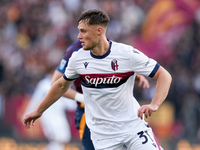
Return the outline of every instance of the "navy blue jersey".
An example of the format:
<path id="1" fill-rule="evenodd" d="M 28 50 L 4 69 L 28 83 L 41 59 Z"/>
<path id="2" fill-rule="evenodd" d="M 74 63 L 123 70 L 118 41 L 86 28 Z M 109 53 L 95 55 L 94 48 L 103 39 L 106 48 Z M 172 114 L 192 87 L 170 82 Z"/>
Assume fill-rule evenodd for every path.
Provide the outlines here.
<path id="1" fill-rule="evenodd" d="M 85 122 L 84 108 L 84 104 L 82 103 L 77 102 L 78 106 L 75 112 L 75 116 L 74 116 L 76 127 L 79 131 L 80 135 L 80 138 L 82 142 L 83 148 L 83 150 L 94 150 L 94 147 L 90 138 L 90 132 Z M 78 51 L 82 46 L 80 40 L 78 40 L 75 42 L 67 48 L 61 61 L 57 68 L 57 72 L 58 71 L 64 74 L 66 68 L 68 64 L 69 59 L 74 51 Z M 74 81 L 74 85 L 76 89 L 79 93 L 82 93 L 81 83 L 80 78 L 78 78 Z"/>
<path id="2" fill-rule="evenodd" d="M 57 68 L 57 72 L 58 71 L 64 74 L 66 68 L 68 64 L 69 59 L 74 51 L 78 51 L 81 47 L 82 49 L 82 46 L 80 40 L 78 40 L 72 44 L 67 48 L 61 61 Z M 76 90 L 77 91 L 81 93 L 82 93 L 81 84 L 80 85 L 80 80 L 79 78 L 75 80 L 74 83 Z"/>

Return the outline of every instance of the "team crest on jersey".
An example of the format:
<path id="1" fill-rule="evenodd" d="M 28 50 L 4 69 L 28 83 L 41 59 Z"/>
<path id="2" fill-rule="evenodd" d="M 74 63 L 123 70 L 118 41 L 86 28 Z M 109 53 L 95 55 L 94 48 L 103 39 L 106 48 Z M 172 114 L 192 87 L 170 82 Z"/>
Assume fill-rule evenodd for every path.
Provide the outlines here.
<path id="1" fill-rule="evenodd" d="M 118 70 L 119 65 L 118 64 L 117 60 L 115 59 L 114 58 L 111 62 L 111 67 L 114 71 Z"/>

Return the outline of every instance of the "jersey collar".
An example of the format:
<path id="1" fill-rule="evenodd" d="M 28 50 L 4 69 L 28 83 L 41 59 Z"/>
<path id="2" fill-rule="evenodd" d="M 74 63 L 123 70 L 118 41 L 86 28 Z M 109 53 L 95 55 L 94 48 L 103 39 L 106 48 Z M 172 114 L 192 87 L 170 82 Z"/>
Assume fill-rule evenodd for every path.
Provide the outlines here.
<path id="1" fill-rule="evenodd" d="M 109 40 L 108 40 L 110 45 L 109 48 L 109 49 L 105 54 L 101 56 L 98 56 L 94 55 L 90 50 L 90 55 L 94 58 L 98 59 L 102 59 L 106 57 L 110 54 L 111 50 L 112 42 Z"/>

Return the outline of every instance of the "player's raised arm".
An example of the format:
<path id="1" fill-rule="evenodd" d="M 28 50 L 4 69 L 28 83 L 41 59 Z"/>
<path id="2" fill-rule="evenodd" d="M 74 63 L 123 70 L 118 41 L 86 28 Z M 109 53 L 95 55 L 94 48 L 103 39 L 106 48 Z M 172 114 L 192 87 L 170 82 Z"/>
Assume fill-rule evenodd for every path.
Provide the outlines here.
<path id="1" fill-rule="evenodd" d="M 154 76 L 153 78 L 157 79 L 156 92 L 153 98 L 151 103 L 150 104 L 141 106 L 138 111 L 138 118 L 139 116 L 142 120 L 143 114 L 147 117 L 152 115 L 151 114 L 151 113 L 157 110 L 161 104 L 162 104 L 165 99 L 167 95 L 171 84 L 172 78 L 168 71 L 166 70 L 161 66 L 160 66 L 158 70 Z"/>
<path id="2" fill-rule="evenodd" d="M 34 125 L 35 120 L 42 116 L 43 112 L 48 108 L 62 96 L 67 90 L 73 81 L 68 81 L 61 77 L 52 85 L 49 91 L 43 100 L 37 108 L 36 110 L 24 116 L 23 123 L 26 128 L 30 128 L 31 125 Z"/>

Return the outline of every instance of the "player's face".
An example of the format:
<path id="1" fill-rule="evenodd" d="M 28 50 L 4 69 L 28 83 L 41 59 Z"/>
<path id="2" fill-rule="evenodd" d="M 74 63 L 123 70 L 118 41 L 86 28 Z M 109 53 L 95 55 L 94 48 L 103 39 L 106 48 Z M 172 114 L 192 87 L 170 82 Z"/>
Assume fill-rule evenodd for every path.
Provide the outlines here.
<path id="1" fill-rule="evenodd" d="M 85 21 L 81 21 L 80 23 L 79 21 L 78 30 L 79 28 L 78 40 L 79 38 L 81 42 L 81 46 L 82 45 L 84 50 L 92 50 L 97 46 L 98 42 L 98 29 L 96 28 L 99 28 L 95 25 L 91 25 L 89 26 Z"/>

